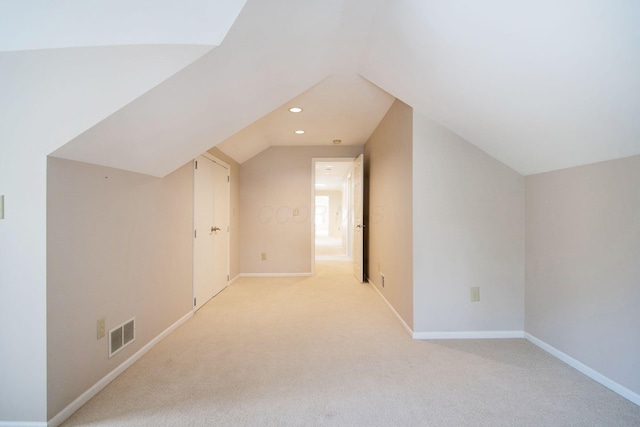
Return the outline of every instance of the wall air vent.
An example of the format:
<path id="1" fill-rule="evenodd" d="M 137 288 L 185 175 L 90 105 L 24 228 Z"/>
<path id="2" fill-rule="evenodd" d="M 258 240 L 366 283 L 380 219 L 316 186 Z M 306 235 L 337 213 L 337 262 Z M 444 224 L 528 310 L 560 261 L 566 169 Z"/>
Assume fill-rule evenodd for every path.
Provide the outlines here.
<path id="1" fill-rule="evenodd" d="M 109 330 L 109 359 L 130 344 L 135 340 L 135 318 L 130 319 L 132 320 L 127 321 L 113 329 Z"/>

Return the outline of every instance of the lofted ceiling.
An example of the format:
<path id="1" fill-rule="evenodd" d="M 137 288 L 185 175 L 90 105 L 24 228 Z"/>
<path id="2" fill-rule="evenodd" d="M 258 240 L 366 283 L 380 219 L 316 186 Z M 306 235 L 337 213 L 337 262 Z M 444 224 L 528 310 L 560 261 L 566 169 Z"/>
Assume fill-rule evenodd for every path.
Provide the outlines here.
<path id="1" fill-rule="evenodd" d="M 364 145 L 393 102 L 395 98 L 356 74 L 349 75 L 331 75 L 306 91 L 295 97 L 216 146 L 223 152 L 241 163 L 247 160 L 271 145 L 331 145 L 337 140 L 342 145 Z M 296 113 L 289 112 L 289 107 L 299 106 L 303 111 Z M 303 130 L 305 134 L 295 134 L 296 130 Z"/>
<path id="2" fill-rule="evenodd" d="M 314 186 L 316 191 L 342 191 L 345 181 L 348 177 L 349 169 L 351 168 L 353 161 L 342 161 L 335 160 L 331 161 L 315 161 Z"/>
<path id="3" fill-rule="evenodd" d="M 343 144 L 364 144 L 395 97 L 412 106 L 417 113 L 433 119 L 524 175 L 640 154 L 640 15 L 640 3 L 632 0 L 566 0 L 562 1 L 450 0 L 269 0 L 225 1 L 153 2 L 132 0 L 128 2 L 107 2 L 136 11 L 147 11 L 150 18 L 160 9 L 159 16 L 136 26 L 160 35 L 155 41 L 131 38 L 130 43 L 206 44 L 211 48 L 184 61 L 182 69 L 146 86 L 140 85 L 117 99 L 120 104 L 75 126 L 78 131 L 51 155 L 160 176 L 163 176 L 215 145 L 241 163 L 271 145 L 332 144 L 333 139 L 341 139 Z M 41 35 L 40 40 L 55 40 L 45 31 L 18 25 L 14 15 L 13 29 L 1 34 L 3 39 L 23 28 L 14 44 L 0 45 L 6 50 L 31 48 L 23 34 Z M 118 43 L 118 24 L 105 28 L 116 39 L 99 42 L 76 31 L 77 42 L 58 42 L 78 46 Z M 197 40 L 194 22 L 207 23 L 216 30 Z M 67 3 L 77 9 L 102 12 L 105 2 L 97 2 L 96 10 L 79 0 Z M 171 13 L 180 19 L 164 23 L 168 4 L 175 8 Z M 305 110 L 294 116 L 286 110 L 295 104 Z M 108 94 L 96 93 L 89 101 L 97 103 Z M 307 132 L 303 135 L 292 134 L 300 126 Z M 127 85 L 127 75 L 118 75 L 118 80 Z M 74 121 L 76 116 L 66 113 L 65 120 Z"/>
<path id="4" fill-rule="evenodd" d="M 0 4 L 0 51 L 12 51 L 65 48 L 157 44 L 206 45 L 220 45 L 247 0 L 181 0 L 179 4 L 173 0 L 68 0 L 62 1 L 40 0 L 2 0 Z"/>
<path id="5" fill-rule="evenodd" d="M 385 2 L 379 11 L 358 70 L 360 74 L 430 118 L 436 121 L 524 175 L 640 154 L 640 23 L 640 2 L 633 0 L 538 0 L 512 1 L 490 0 L 479 1 L 467 0 L 440 1 L 400 0 Z"/>

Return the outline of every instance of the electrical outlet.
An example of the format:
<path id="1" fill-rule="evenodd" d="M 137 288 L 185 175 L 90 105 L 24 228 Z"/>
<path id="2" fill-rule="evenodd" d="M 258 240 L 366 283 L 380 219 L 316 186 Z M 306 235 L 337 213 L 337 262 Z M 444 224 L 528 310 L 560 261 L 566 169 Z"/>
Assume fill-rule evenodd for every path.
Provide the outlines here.
<path id="1" fill-rule="evenodd" d="M 105 319 L 104 317 L 97 320 L 97 338 L 98 340 L 104 337 L 105 335 Z"/>
<path id="2" fill-rule="evenodd" d="M 471 302 L 476 302 L 480 301 L 480 292 L 479 287 L 471 287 L 470 290 L 470 298 Z"/>
<path id="3" fill-rule="evenodd" d="M 384 274 L 380 273 L 380 279 L 381 287 L 384 288 L 385 286 L 385 278 Z"/>
<path id="4" fill-rule="evenodd" d="M 262 254 L 261 252 L 261 260 L 267 260 L 267 255 L 264 251 Z"/>

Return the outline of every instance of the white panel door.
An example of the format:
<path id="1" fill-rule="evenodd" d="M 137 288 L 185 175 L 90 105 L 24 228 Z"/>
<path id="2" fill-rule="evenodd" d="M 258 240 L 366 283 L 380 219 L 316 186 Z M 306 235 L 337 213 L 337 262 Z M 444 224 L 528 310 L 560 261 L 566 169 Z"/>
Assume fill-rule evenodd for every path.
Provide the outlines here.
<path id="1" fill-rule="evenodd" d="M 214 166 L 214 218 L 213 227 L 214 249 L 214 295 L 218 293 L 227 287 L 229 279 L 229 204 L 230 197 L 229 184 L 229 170 L 225 167 L 217 163 L 211 162 Z"/>
<path id="2" fill-rule="evenodd" d="M 364 214 L 363 204 L 364 192 L 364 174 L 363 153 L 354 160 L 353 177 L 353 191 L 352 195 L 353 199 L 354 225 L 353 252 L 354 270 L 354 274 L 357 280 L 362 283 L 364 280 Z"/>
<path id="3" fill-rule="evenodd" d="M 228 169 L 201 155 L 194 163 L 194 253 L 193 280 L 194 310 L 197 310 L 228 285 L 229 199 Z"/>

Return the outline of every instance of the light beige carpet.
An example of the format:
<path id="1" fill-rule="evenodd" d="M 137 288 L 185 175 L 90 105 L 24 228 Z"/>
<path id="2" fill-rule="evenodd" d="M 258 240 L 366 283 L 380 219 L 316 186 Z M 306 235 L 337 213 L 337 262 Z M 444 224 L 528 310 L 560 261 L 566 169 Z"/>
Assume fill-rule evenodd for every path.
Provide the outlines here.
<path id="1" fill-rule="evenodd" d="M 346 257 L 346 253 L 342 246 L 342 238 L 333 238 L 325 236 L 315 236 L 315 253 L 316 257 L 335 257 L 339 256 Z"/>
<path id="2" fill-rule="evenodd" d="M 349 264 L 326 262 L 318 265 L 316 278 L 243 278 L 234 283 L 67 420 L 65 426 L 606 426 L 640 426 L 640 408 L 522 339 L 495 340 L 415 341 L 408 336 L 373 289 L 352 279 Z"/>

